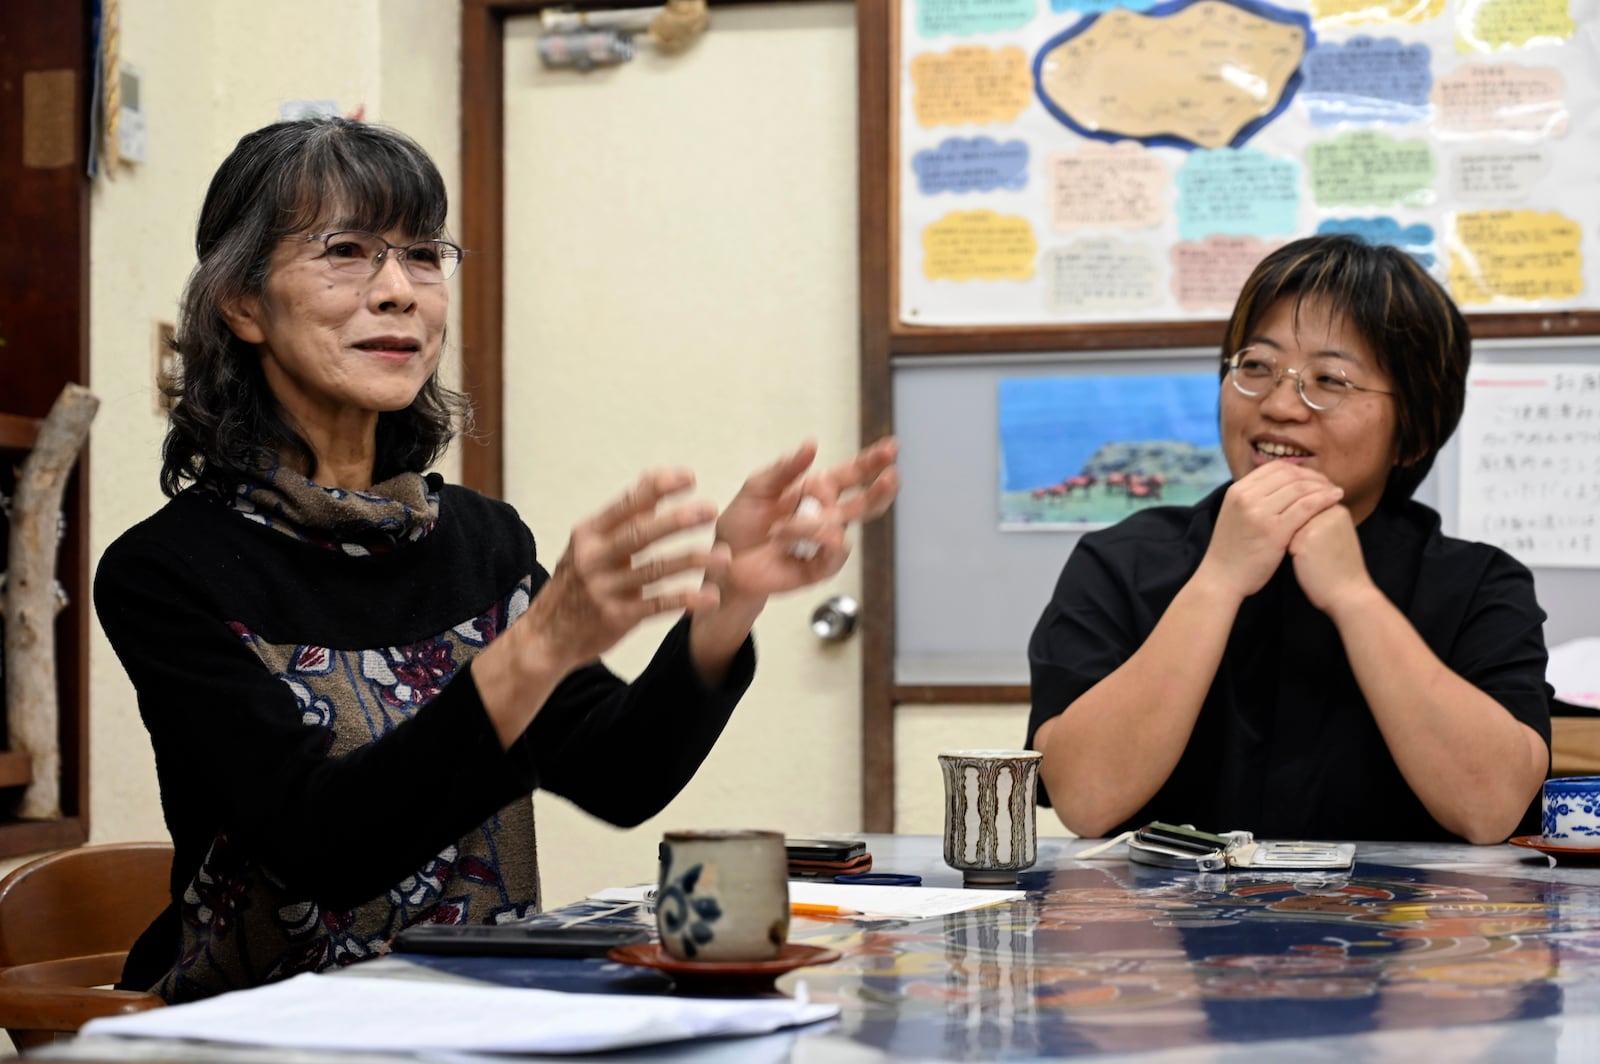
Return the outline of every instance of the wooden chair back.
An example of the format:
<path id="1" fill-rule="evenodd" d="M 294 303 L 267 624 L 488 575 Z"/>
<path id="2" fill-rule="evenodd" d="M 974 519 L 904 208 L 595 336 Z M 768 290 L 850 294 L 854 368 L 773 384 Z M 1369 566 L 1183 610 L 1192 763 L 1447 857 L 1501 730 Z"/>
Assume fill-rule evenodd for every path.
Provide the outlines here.
<path id="1" fill-rule="evenodd" d="M 91 1018 L 161 1006 L 162 1000 L 152 994 L 107 989 L 119 978 L 129 947 L 170 902 L 171 844 L 140 842 L 88 846 L 59 851 L 18 867 L 0 880 L 0 1021 L 20 1050 L 45 1043 L 57 1032 L 72 1032 Z"/>

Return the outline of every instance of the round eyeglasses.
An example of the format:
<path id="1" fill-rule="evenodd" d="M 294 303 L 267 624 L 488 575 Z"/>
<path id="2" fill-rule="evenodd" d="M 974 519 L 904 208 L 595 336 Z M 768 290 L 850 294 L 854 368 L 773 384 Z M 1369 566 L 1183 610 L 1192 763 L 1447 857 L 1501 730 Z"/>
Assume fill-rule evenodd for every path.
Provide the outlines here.
<path id="1" fill-rule="evenodd" d="M 1351 382 L 1339 362 L 1330 358 L 1313 359 L 1300 369 L 1282 368 L 1269 350 L 1247 347 L 1233 355 L 1228 362 L 1230 380 L 1237 391 L 1247 397 L 1260 398 L 1271 392 L 1286 375 L 1293 377 L 1299 397 L 1311 410 L 1325 412 L 1335 408 L 1354 391 L 1393 396 L 1394 392 L 1358 385 Z"/>
<path id="2" fill-rule="evenodd" d="M 461 261 L 463 249 L 454 243 L 436 239 L 419 240 L 405 245 L 395 245 L 375 233 L 355 229 L 322 234 L 311 234 L 305 237 L 306 242 L 321 242 L 325 249 L 324 260 L 334 272 L 355 277 L 369 276 L 381 269 L 391 251 L 398 252 L 398 259 L 409 277 L 416 282 L 426 284 L 442 283 L 454 275 Z"/>

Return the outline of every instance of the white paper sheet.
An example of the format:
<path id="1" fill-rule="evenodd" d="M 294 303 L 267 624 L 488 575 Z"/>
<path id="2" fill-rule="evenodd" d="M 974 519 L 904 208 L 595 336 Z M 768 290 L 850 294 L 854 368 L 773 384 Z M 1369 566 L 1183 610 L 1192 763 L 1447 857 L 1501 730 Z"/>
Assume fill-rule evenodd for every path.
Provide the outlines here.
<path id="1" fill-rule="evenodd" d="M 597 1051 L 715 1036 L 761 1033 L 836 1017 L 839 1006 L 773 998 L 717 999 L 615 994 L 589 994 L 421 981 L 304 974 L 285 981 L 188 1004 L 90 1021 L 83 1034 L 189 1039 L 247 1045 L 414 1054 L 443 1051 L 549 1053 Z"/>
<path id="2" fill-rule="evenodd" d="M 1574 640 L 1550 648 L 1546 678 L 1555 690 L 1556 697 L 1567 703 L 1600 709 L 1600 638 L 1588 637 Z"/>
<path id="3" fill-rule="evenodd" d="M 1594 568 L 1600 565 L 1600 526 L 1595 507 L 1594 484 L 1600 464 L 1595 457 L 1600 436 L 1600 364 L 1474 364 L 1468 379 L 1468 397 L 1459 428 L 1458 536 L 1499 546 L 1527 566 Z"/>
<path id="4" fill-rule="evenodd" d="M 941 916 L 1015 900 L 1026 896 L 1023 890 L 972 889 L 841 884 L 792 879 L 789 883 L 790 903 L 832 905 L 868 915 L 910 920 Z M 606 888 L 590 896 L 592 900 L 616 902 L 649 900 L 654 897 L 655 888 L 652 884 L 639 886 Z"/>

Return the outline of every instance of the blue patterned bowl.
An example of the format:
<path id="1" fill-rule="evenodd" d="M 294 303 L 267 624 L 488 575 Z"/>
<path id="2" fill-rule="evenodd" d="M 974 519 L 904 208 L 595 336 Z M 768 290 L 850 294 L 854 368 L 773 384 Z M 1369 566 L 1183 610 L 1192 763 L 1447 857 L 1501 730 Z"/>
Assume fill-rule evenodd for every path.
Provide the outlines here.
<path id="1" fill-rule="evenodd" d="M 1542 833 L 1545 841 L 1558 842 L 1564 846 L 1600 849 L 1600 776 L 1552 778 L 1544 783 L 1542 799 Z"/>

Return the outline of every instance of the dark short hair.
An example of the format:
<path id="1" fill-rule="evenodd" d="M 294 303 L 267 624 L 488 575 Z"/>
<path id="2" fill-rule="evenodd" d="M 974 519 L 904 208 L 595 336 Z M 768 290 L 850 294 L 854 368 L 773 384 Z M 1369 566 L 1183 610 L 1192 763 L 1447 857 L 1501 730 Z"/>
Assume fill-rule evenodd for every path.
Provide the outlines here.
<path id="1" fill-rule="evenodd" d="M 1341 314 L 1372 351 L 1393 384 L 1400 465 L 1391 470 L 1385 490 L 1385 500 L 1407 500 L 1428 473 L 1438 453 L 1457 427 L 1463 410 L 1470 357 L 1470 334 L 1464 318 L 1443 287 L 1410 255 L 1394 246 L 1370 244 L 1348 235 L 1329 234 L 1297 239 L 1271 252 L 1257 266 L 1244 285 L 1226 329 L 1222 354 L 1224 376 L 1232 354 L 1247 345 L 1265 314 L 1282 299 L 1294 297 L 1296 317 L 1306 298 L 1321 298 L 1332 313 Z"/>
<path id="2" fill-rule="evenodd" d="M 425 151 L 408 136 L 379 125 L 330 116 L 276 123 L 244 136 L 214 174 L 202 207 L 196 237 L 197 263 L 182 294 L 174 346 L 182 361 L 181 377 L 169 390 L 176 400 L 163 446 L 161 488 L 170 497 L 190 481 L 230 485 L 254 471 L 275 465 L 286 451 L 300 454 L 312 469 L 315 459 L 310 446 L 284 419 L 264 377 L 256 349 L 235 335 L 222 314 L 225 307 L 264 290 L 273 249 L 281 239 L 319 225 L 384 232 L 394 228 L 421 237 L 442 237 L 447 213 L 447 194 L 442 177 Z M 435 370 L 408 408 L 378 415 L 375 482 L 434 463 L 470 414 L 465 396 L 444 387 Z"/>

